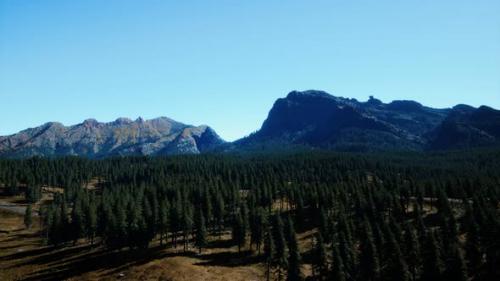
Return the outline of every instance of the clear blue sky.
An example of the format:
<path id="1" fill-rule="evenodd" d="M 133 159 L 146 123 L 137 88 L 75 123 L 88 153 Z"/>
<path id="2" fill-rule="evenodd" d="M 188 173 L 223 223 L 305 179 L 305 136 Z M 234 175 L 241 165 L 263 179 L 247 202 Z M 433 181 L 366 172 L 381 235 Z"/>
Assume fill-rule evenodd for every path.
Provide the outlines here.
<path id="1" fill-rule="evenodd" d="M 500 0 L 368 1 L 285 1 L 269 0 L 237 1 L 165 1 L 85 0 L 78 1 L 0 0 L 0 135 L 9 134 L 50 121 L 59 121 L 67 125 L 76 124 L 89 117 L 110 122 L 118 117 L 147 118 L 166 116 L 190 124 L 209 124 L 226 140 L 233 140 L 258 129 L 275 100 L 292 90 L 321 89 L 336 95 L 364 100 L 371 94 L 385 102 L 397 99 L 413 99 L 430 106 L 446 107 L 459 103 L 500 107 Z"/>

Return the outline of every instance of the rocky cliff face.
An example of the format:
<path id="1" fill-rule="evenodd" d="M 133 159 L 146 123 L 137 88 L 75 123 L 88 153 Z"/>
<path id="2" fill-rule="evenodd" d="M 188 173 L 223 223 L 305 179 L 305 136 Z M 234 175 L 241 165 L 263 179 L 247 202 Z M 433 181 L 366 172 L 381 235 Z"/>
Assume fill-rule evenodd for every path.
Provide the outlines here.
<path id="1" fill-rule="evenodd" d="M 500 144 L 500 111 L 486 106 L 482 106 L 477 109 L 469 106 L 460 105 L 453 108 L 450 113 L 446 118 L 439 126 L 429 133 L 429 146 L 434 149 L 464 149 L 482 146 L 490 146 Z"/>
<path id="2" fill-rule="evenodd" d="M 475 108 L 467 106 L 458 106 L 452 109 L 437 109 L 424 106 L 414 101 L 396 101 L 386 104 L 372 97 L 366 102 L 332 96 L 325 92 L 312 90 L 301 92 L 293 91 L 286 98 L 278 99 L 273 106 L 267 118 L 259 131 L 236 142 L 234 146 L 242 149 L 264 147 L 270 144 L 275 146 L 294 145 L 342 150 L 362 151 L 367 150 L 410 150 L 449 149 L 459 147 L 472 147 L 498 144 L 500 140 L 499 130 L 500 126 L 498 115 L 500 111 L 485 107 Z"/>
<path id="3" fill-rule="evenodd" d="M 203 152 L 224 142 L 210 127 L 206 126 L 197 127 L 184 124 L 165 117 L 148 120 L 140 118 L 134 121 L 124 118 L 120 118 L 113 122 L 107 123 L 102 123 L 92 119 L 85 120 L 83 123 L 67 127 L 55 122 L 45 124 L 39 127 L 28 129 L 10 136 L 0 137 L 0 156 L 8 157 L 53 156 L 76 155 L 90 157 L 102 157 L 124 155 L 150 155 L 188 153 L 193 154 Z"/>
<path id="4" fill-rule="evenodd" d="M 120 118 L 113 122 L 103 123 L 90 119 L 76 125 L 67 127 L 55 122 L 45 124 L 39 127 L 25 130 L 10 136 L 0 137 L 0 157 L 15 157 L 76 155 L 96 158 L 123 155 L 152 155 L 195 154 L 210 151 L 238 151 L 242 150 L 269 151 L 303 147 L 339 150 L 343 151 L 428 150 L 462 149 L 485 146 L 500 146 L 500 111 L 484 106 L 477 108 L 465 105 L 458 105 L 449 109 L 437 109 L 424 106 L 417 102 L 403 100 L 384 103 L 372 97 L 366 102 L 334 96 L 322 91 L 311 90 L 302 92 L 294 91 L 275 102 L 260 130 L 233 143 L 226 143 L 208 126 L 189 126 L 165 117 L 149 120 Z"/>

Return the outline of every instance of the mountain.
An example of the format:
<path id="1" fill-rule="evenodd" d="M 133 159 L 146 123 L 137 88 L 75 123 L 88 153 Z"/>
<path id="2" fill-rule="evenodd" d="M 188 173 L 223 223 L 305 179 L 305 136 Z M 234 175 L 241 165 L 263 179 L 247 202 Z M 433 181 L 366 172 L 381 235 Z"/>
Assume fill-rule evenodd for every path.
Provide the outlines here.
<path id="1" fill-rule="evenodd" d="M 207 126 L 190 126 L 165 117 L 149 120 L 120 118 L 113 122 L 102 123 L 90 118 L 79 124 L 67 127 L 57 122 L 47 123 L 39 127 L 27 129 L 11 136 L 0 137 L 0 157 L 60 156 L 75 155 L 96 158 L 124 155 L 151 155 L 196 154 L 211 151 L 219 152 L 230 151 L 269 151 L 289 149 L 313 148 L 346 151 L 386 151 L 390 150 L 411 151 L 461 149 L 489 146 L 500 146 L 500 111 L 486 106 L 476 108 L 466 105 L 458 105 L 452 108 L 440 109 L 431 108 L 414 101 L 402 100 L 385 103 L 373 97 L 364 102 L 353 99 L 333 96 L 323 91 L 310 90 L 301 92 L 293 91 L 275 102 L 261 128 L 253 134 L 232 143 L 224 142 L 213 129 Z"/>
<path id="2" fill-rule="evenodd" d="M 429 144 L 432 149 L 463 149 L 480 146 L 486 146 L 497 145 L 500 141 L 500 111 L 486 106 L 482 106 L 476 109 L 472 107 L 464 105 L 460 105 L 454 107 L 444 121 L 434 130 L 429 135 L 430 140 Z"/>
<path id="3" fill-rule="evenodd" d="M 7 157 L 52 156 L 79 155 L 94 158 L 123 155 L 158 155 L 183 154 L 196 154 L 209 150 L 218 145 L 225 143 L 214 130 L 207 126 L 190 126 L 165 117 L 162 117 L 150 120 L 144 120 L 140 118 L 134 121 L 126 118 L 120 118 L 113 122 L 102 123 L 92 119 L 85 120 L 83 123 L 68 127 L 56 122 L 50 122 L 38 127 L 24 130 L 16 134 L 0 138 L 0 156 Z"/>
<path id="4" fill-rule="evenodd" d="M 500 111 L 487 107 L 474 108 L 462 104 L 451 109 L 437 109 L 425 106 L 415 101 L 398 100 L 387 104 L 372 97 L 365 102 L 334 96 L 322 91 L 310 90 L 301 92 L 295 91 L 288 94 L 286 98 L 280 98 L 274 104 L 260 130 L 234 143 L 232 148 L 257 150 L 290 147 L 290 146 L 309 147 L 347 151 L 400 150 L 411 150 L 450 149 L 500 144 Z"/>

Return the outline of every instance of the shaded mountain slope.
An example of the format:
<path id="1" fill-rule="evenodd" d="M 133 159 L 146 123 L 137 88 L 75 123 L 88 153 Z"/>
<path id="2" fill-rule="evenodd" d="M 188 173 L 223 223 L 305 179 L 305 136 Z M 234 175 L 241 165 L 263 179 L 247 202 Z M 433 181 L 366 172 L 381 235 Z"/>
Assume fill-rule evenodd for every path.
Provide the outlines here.
<path id="1" fill-rule="evenodd" d="M 487 107 L 474 108 L 469 106 L 462 105 L 452 109 L 437 109 L 424 106 L 414 101 L 395 101 L 386 104 L 372 97 L 365 102 L 334 96 L 322 91 L 309 90 L 302 92 L 294 91 L 288 94 L 286 98 L 278 99 L 274 104 L 260 130 L 234 143 L 233 149 L 263 149 L 267 147 L 276 147 L 301 146 L 316 148 L 354 151 L 377 150 L 412 150 L 445 149 L 494 145 L 499 143 L 500 122 L 498 122 L 498 111 Z M 466 110 L 463 114 L 459 109 Z M 462 132 L 466 128 L 467 133 Z"/>

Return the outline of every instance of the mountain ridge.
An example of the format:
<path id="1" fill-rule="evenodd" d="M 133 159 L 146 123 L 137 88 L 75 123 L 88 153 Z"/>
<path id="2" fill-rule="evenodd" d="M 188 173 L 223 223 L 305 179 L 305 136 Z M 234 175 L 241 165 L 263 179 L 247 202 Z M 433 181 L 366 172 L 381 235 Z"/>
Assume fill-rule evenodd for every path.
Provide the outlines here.
<path id="1" fill-rule="evenodd" d="M 253 149 L 257 147 L 264 147 L 266 143 L 270 143 L 326 149 L 354 151 L 379 150 L 408 150 L 417 151 L 467 148 L 480 146 L 495 145 L 500 144 L 500 133 L 492 133 L 500 131 L 500 115 L 500 111 L 484 106 L 477 108 L 467 105 L 460 105 L 450 108 L 432 108 L 411 100 L 395 100 L 386 104 L 372 96 L 365 103 L 354 99 L 333 96 L 323 91 L 308 90 L 303 92 L 297 91 L 291 91 L 286 97 L 276 100 L 261 128 L 252 134 L 236 141 L 232 149 Z M 444 139 L 442 134 L 446 135 L 446 124 L 454 124 L 458 122 L 466 122 L 470 137 L 466 140 Z M 463 118 L 453 118 L 458 112 L 467 112 Z M 455 133 L 456 138 L 462 137 L 463 133 Z M 490 141 L 481 141 L 487 137 Z"/>
<path id="2" fill-rule="evenodd" d="M 10 157 L 49 156 L 55 156 L 76 155 L 97 158 L 112 156 L 139 155 L 164 155 L 184 153 L 195 154 L 203 152 L 225 142 L 207 125 L 195 126 L 185 124 L 166 117 L 161 117 L 145 120 L 140 117 L 133 121 L 127 118 L 120 117 L 110 122 L 100 122 L 94 119 L 87 119 L 78 124 L 66 126 L 58 122 L 48 122 L 37 127 L 25 129 L 15 134 L 0 137 L 0 156 Z"/>
<path id="3" fill-rule="evenodd" d="M 122 117 L 110 122 L 100 122 L 95 119 L 89 118 L 78 124 L 66 126 L 58 122 L 48 122 L 40 126 L 23 130 L 15 134 L 0 137 L 0 157 L 57 156 L 74 155 L 98 158 L 113 156 L 144 155 L 196 154 L 208 152 L 261 151 L 289 149 L 300 147 L 345 151 L 417 151 L 463 149 L 500 145 L 500 111 L 487 106 L 474 107 L 460 103 L 450 108 L 433 108 L 411 100 L 396 100 L 386 103 L 372 96 L 366 101 L 334 96 L 324 91 L 308 90 L 306 91 L 293 91 L 275 101 L 260 129 L 249 135 L 233 142 L 226 142 L 210 127 L 206 125 L 194 126 L 185 124 L 166 117 L 162 117 L 146 120 L 140 117 L 134 120 Z"/>

